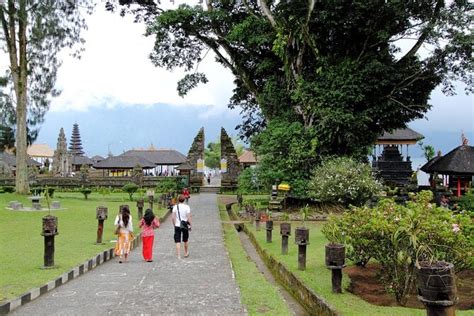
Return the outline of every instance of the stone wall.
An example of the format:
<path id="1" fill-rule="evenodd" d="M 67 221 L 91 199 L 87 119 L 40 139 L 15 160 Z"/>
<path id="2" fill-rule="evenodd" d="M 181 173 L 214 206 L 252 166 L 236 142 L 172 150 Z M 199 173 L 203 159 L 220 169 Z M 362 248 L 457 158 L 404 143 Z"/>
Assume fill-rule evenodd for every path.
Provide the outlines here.
<path id="1" fill-rule="evenodd" d="M 231 139 L 228 135 L 224 128 L 221 128 L 221 139 L 220 137 L 221 145 L 221 159 L 227 159 L 227 172 L 222 173 L 221 184 L 222 187 L 233 187 L 237 186 L 238 182 L 238 177 L 240 173 L 241 169 L 237 154 Z"/>
<path id="2" fill-rule="evenodd" d="M 80 187 L 83 185 L 87 187 L 105 187 L 120 188 L 126 184 L 134 181 L 134 178 L 130 177 L 89 177 L 85 184 L 80 177 L 69 177 L 65 178 L 59 177 L 42 177 L 38 176 L 34 186 L 44 186 L 66 188 L 74 188 Z M 174 179 L 177 177 L 147 177 L 143 177 L 143 187 L 150 188 L 156 187 L 160 181 L 167 179 Z M 15 177 L 9 177 L 7 178 L 0 178 L 0 186 L 15 186 Z"/>

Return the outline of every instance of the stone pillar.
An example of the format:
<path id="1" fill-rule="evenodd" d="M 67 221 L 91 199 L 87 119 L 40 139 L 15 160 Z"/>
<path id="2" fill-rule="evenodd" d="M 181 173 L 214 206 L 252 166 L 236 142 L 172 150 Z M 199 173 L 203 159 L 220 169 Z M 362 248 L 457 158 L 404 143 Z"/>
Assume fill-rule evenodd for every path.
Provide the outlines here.
<path id="1" fill-rule="evenodd" d="M 137 200 L 138 217 L 138 221 L 139 219 L 140 221 L 143 216 L 144 201 L 145 200 L 140 198 L 140 199 Z"/>
<path id="2" fill-rule="evenodd" d="M 260 231 L 260 220 L 261 222 L 260 214 L 261 213 L 257 212 L 255 214 L 255 219 L 256 231 Z"/>
<path id="3" fill-rule="evenodd" d="M 330 243 L 325 246 L 325 262 L 328 269 L 331 269 L 332 277 L 332 293 L 342 293 L 341 282 L 342 284 L 342 269 L 345 265 L 345 246 L 341 244 Z"/>
<path id="4" fill-rule="evenodd" d="M 272 238 L 273 222 L 272 220 L 267 220 L 266 225 L 266 241 L 267 243 L 271 243 L 272 242 Z"/>
<path id="5" fill-rule="evenodd" d="M 301 270 L 305 270 L 306 264 L 306 247 L 309 243 L 309 229 L 305 227 L 298 227 L 295 231 L 295 242 L 298 246 L 298 269 Z"/>
<path id="6" fill-rule="evenodd" d="M 288 241 L 289 237 L 291 234 L 291 223 L 281 223 L 280 226 L 280 234 L 282 238 L 282 243 L 281 247 L 282 251 L 282 255 L 287 255 L 288 253 Z"/>
<path id="7" fill-rule="evenodd" d="M 104 224 L 104 220 L 107 219 L 108 215 L 108 208 L 104 206 L 100 206 L 96 208 L 96 218 L 98 221 L 97 237 L 96 244 L 103 244 L 102 241 L 103 232 Z"/>
<path id="8" fill-rule="evenodd" d="M 46 268 L 54 266 L 54 255 L 55 249 L 54 240 L 54 236 L 58 234 L 57 225 L 58 221 L 57 217 L 51 215 L 47 215 L 42 218 L 42 231 L 41 235 L 44 236 L 44 267 Z"/>

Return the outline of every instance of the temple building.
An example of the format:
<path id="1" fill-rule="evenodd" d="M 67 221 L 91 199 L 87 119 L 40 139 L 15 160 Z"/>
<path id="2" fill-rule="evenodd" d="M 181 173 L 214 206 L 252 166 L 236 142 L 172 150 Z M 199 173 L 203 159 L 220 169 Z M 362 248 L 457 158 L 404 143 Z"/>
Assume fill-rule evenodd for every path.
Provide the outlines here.
<path id="1" fill-rule="evenodd" d="M 402 129 L 397 129 L 390 133 L 386 132 L 381 136 L 377 140 L 374 147 L 374 151 L 372 157 L 372 168 L 377 171 L 379 177 L 386 185 L 393 186 L 404 186 L 409 184 L 413 173 L 412 166 L 409 154 L 409 145 L 414 145 L 420 140 L 424 138 L 424 136 L 409 128 Z M 405 155 L 403 155 L 403 147 L 405 144 Z"/>

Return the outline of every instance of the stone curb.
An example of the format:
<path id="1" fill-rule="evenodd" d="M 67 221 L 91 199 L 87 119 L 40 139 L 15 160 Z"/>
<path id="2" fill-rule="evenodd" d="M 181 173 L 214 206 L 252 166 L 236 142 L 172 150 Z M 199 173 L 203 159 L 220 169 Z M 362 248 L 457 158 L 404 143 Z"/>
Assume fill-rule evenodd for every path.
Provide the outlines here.
<path id="1" fill-rule="evenodd" d="M 250 240 L 265 263 L 274 276 L 287 290 L 306 310 L 311 315 L 326 315 L 333 316 L 340 315 L 325 299 L 316 294 L 313 290 L 309 288 L 295 275 L 291 272 L 281 263 L 277 260 L 258 244 L 254 235 L 247 227 L 245 224 L 236 224 L 236 229 L 240 228 L 248 235 Z M 226 209 L 231 219 L 235 220 L 238 218 L 233 211 L 231 206 L 236 203 L 232 203 L 226 205 Z"/>
<path id="2" fill-rule="evenodd" d="M 67 272 L 66 272 L 54 280 L 51 281 L 38 288 L 34 288 L 23 294 L 0 305 L 0 315 L 5 315 L 17 308 L 26 304 L 31 301 L 48 292 L 72 280 L 93 269 L 99 265 L 113 259 L 115 256 L 114 248 L 110 248 L 99 253 L 95 256 L 89 259 L 80 265 Z M 132 250 L 138 247 L 141 243 L 141 234 L 138 234 L 132 243 Z M 159 219 L 160 223 L 166 220 L 170 213 L 169 209 L 163 217 Z"/>

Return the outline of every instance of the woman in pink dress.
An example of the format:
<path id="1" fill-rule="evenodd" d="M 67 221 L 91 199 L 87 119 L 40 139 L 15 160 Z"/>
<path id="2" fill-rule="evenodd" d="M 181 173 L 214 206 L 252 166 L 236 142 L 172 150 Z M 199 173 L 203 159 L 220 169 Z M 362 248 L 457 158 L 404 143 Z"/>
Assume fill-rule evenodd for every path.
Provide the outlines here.
<path id="1" fill-rule="evenodd" d="M 144 260 L 148 262 L 153 262 L 153 253 L 154 233 L 154 229 L 160 226 L 159 220 L 156 218 L 151 209 L 147 209 L 143 217 L 140 221 L 139 226 L 142 230 L 141 237 L 142 235 L 142 252 Z"/>

